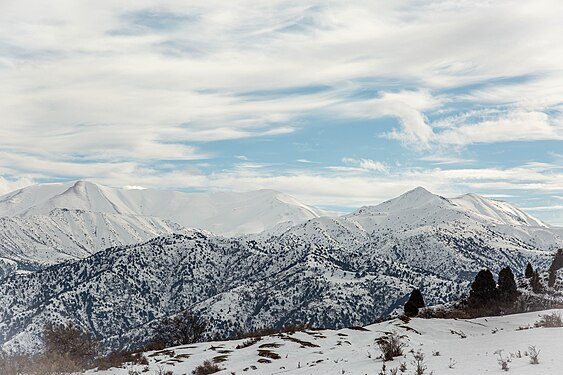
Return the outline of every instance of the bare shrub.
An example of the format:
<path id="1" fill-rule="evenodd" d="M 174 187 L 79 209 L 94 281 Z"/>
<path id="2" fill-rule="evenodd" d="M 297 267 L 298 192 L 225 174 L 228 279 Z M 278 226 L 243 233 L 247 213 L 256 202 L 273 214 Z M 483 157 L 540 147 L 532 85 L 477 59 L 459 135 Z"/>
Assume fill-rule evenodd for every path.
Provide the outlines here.
<path id="1" fill-rule="evenodd" d="M 192 372 L 192 374 L 197 375 L 203 375 L 212 374 L 222 370 L 218 365 L 209 360 L 205 360 L 202 364 L 196 367 Z"/>
<path id="2" fill-rule="evenodd" d="M 395 332 L 387 335 L 379 338 L 376 341 L 382 353 L 384 361 L 390 361 L 395 357 L 403 355 L 403 350 L 406 346 L 406 343 L 402 342 L 405 336 L 401 336 Z"/>
<path id="3" fill-rule="evenodd" d="M 539 356 L 540 350 L 537 350 L 535 346 L 529 346 L 529 350 L 530 362 L 532 364 L 539 364 Z"/>
<path id="4" fill-rule="evenodd" d="M 540 320 L 533 324 L 537 327 L 545 327 L 549 328 L 558 327 L 563 327 L 563 321 L 561 316 L 558 312 L 554 312 L 550 314 L 546 314 L 540 317 Z"/>
<path id="5" fill-rule="evenodd" d="M 406 372 L 407 368 L 407 366 L 406 362 L 401 362 L 399 366 L 399 371 L 402 373 Z"/>
<path id="6" fill-rule="evenodd" d="M 84 369 L 92 364 L 97 352 L 97 343 L 92 337 L 75 326 L 71 323 L 64 325 L 46 325 L 44 332 L 44 338 L 45 350 L 44 354 L 40 360 L 43 366 L 50 371 L 56 372 L 57 370 L 70 372 Z"/>
<path id="7" fill-rule="evenodd" d="M 157 370 L 154 371 L 154 375 L 173 375 L 173 371 L 169 370 L 166 370 L 159 366 Z"/>
<path id="8" fill-rule="evenodd" d="M 106 370 L 110 368 L 114 368 L 120 367 L 127 363 L 128 364 L 148 365 L 148 360 L 143 354 L 139 352 L 125 351 L 115 351 L 103 357 L 97 358 L 94 362 L 94 367 L 96 367 L 100 370 Z"/>
<path id="9" fill-rule="evenodd" d="M 151 347 L 154 349 L 161 349 L 167 347 L 189 344 L 201 341 L 207 328 L 207 322 L 201 317 L 196 315 L 191 312 L 186 310 L 171 318 L 163 318 L 155 329 L 155 334 L 152 340 Z"/>
<path id="10" fill-rule="evenodd" d="M 411 362 L 414 367 L 414 374 L 417 375 L 423 375 L 427 368 L 427 366 L 424 362 L 424 354 L 419 350 L 412 356 L 414 357 L 412 361 Z"/>
<path id="11" fill-rule="evenodd" d="M 236 349 L 241 349 L 252 346 L 253 345 L 262 340 L 262 338 L 260 337 L 252 337 L 247 340 L 244 341 L 240 344 L 236 346 Z"/>
<path id="12" fill-rule="evenodd" d="M 497 355 L 497 361 L 500 366 L 502 370 L 507 371 L 509 370 L 509 364 L 508 366 L 509 360 L 508 358 L 504 358 L 502 355 L 503 350 L 501 349 L 498 350 L 493 353 Z"/>

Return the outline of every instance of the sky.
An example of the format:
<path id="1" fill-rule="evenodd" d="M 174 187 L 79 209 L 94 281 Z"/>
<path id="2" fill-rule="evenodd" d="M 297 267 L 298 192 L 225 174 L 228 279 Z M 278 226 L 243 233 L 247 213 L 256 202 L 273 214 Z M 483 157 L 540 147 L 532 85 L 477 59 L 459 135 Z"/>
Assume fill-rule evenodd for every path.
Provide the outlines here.
<path id="1" fill-rule="evenodd" d="M 470 192 L 512 203 L 550 224 L 563 224 L 563 1 L 421 1 L 351 1 L 238 0 L 234 1 L 136 0 L 54 1 L 1 0 L 0 9 L 0 194 L 29 184 L 84 179 L 115 187 L 133 186 L 188 191 L 246 191 L 265 188 L 278 190 L 321 208 L 345 211 L 385 200 L 418 186 L 448 197 Z"/>

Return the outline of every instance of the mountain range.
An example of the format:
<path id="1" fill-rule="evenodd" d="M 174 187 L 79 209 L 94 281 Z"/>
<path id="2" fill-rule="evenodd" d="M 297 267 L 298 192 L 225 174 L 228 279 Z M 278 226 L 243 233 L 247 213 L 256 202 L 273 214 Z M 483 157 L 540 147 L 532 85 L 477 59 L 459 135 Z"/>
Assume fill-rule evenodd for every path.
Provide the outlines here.
<path id="1" fill-rule="evenodd" d="M 37 184 L 0 196 L 0 278 L 16 270 L 34 270 L 66 260 L 80 259 L 111 246 L 125 245 L 143 242 L 157 236 L 183 232 L 188 228 L 195 228 L 227 236 L 257 233 L 265 230 L 280 231 L 309 219 L 328 214 L 324 211 L 301 203 L 292 197 L 272 190 L 262 190 L 244 193 L 221 192 L 213 193 L 191 193 L 142 189 L 122 189 L 112 188 L 84 181 L 77 181 L 67 183 Z"/>
<path id="2" fill-rule="evenodd" d="M 307 322 L 320 327 L 334 328 L 371 323 L 401 307 L 413 287 L 419 287 L 429 304 L 449 302 L 463 294 L 477 271 L 488 267 L 495 273 L 508 264 L 519 275 L 529 261 L 536 267 L 546 267 L 555 249 L 563 246 L 563 230 L 544 223 L 509 204 L 470 194 L 448 199 L 418 188 L 375 206 L 366 206 L 344 216 L 323 216 L 323 212 L 276 192 L 198 194 L 114 189 L 83 182 L 64 185 L 35 186 L 0 197 L 0 213 L 16 228 L 30 220 L 55 220 L 58 234 L 49 236 L 49 226 L 39 224 L 28 238 L 40 238 L 34 233 L 43 230 L 47 239 L 80 238 L 74 252 L 60 258 L 48 258 L 50 264 L 27 272 L 8 272 L 0 287 L 0 341 L 6 350 L 39 350 L 41 333 L 45 323 L 71 321 L 94 335 L 111 349 L 144 343 L 159 319 L 189 308 L 210 321 L 209 337 L 223 336 L 264 327 L 280 327 L 288 323 Z M 223 229 L 223 236 L 212 233 L 211 228 L 185 229 L 194 218 Z M 54 250 L 74 248 L 66 242 L 49 242 Z M 240 228 L 253 228 L 240 236 L 225 236 L 230 233 L 246 232 Z M 192 217 L 189 202 L 199 202 Z M 27 244 L 26 236 L 12 235 Z M 117 228 L 135 228 L 121 233 Z M 106 244 L 116 245 L 106 249 L 99 247 Z M 15 228 L 7 233 L 19 233 Z"/>

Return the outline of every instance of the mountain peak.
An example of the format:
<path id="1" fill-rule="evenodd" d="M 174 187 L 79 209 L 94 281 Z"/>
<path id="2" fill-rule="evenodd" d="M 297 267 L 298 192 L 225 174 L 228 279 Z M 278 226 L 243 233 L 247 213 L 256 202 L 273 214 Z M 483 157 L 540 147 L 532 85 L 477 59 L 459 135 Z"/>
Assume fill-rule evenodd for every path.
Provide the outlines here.
<path id="1" fill-rule="evenodd" d="M 394 206 L 400 206 L 397 208 L 406 208 L 420 206 L 432 202 L 441 203 L 448 200 L 438 195 L 434 194 L 423 187 L 419 186 L 415 188 L 406 192 L 395 198 L 383 203 L 384 204 L 388 203 Z"/>
<path id="2" fill-rule="evenodd" d="M 417 186 L 417 187 L 404 193 L 400 196 L 398 197 L 402 197 L 411 196 L 409 197 L 415 196 L 419 197 L 424 196 L 437 196 L 421 186 Z"/>

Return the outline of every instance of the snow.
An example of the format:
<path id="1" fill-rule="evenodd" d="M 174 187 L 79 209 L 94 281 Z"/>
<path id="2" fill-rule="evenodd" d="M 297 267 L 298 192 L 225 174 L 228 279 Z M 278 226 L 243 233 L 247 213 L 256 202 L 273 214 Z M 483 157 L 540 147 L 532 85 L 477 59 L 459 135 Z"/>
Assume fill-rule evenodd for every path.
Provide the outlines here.
<path id="1" fill-rule="evenodd" d="M 81 259 L 107 247 L 132 244 L 143 242 L 160 235 L 186 232 L 184 228 L 177 224 L 158 218 L 144 216 L 62 209 L 54 209 L 45 215 L 35 215 L 27 217 L 0 217 L 0 255 L 20 262 L 28 262 L 40 265 L 49 265 L 72 259 Z"/>
<path id="2" fill-rule="evenodd" d="M 505 202 L 486 199 L 475 194 L 466 194 L 450 200 L 452 203 L 456 204 L 465 209 L 489 219 L 495 219 L 498 223 L 510 225 L 524 225 L 547 228 L 549 226 L 541 221 Z"/>
<path id="3" fill-rule="evenodd" d="M 406 374 L 414 374 L 413 353 L 419 350 L 425 355 L 424 362 L 427 367 L 425 373 L 471 375 L 487 373 L 496 374 L 506 373 L 499 366 L 497 353 L 501 351 L 503 358 L 508 359 L 509 373 L 519 375 L 543 374 L 550 375 L 563 373 L 562 348 L 563 328 L 533 328 L 534 323 L 539 319 L 539 315 L 555 312 L 562 314 L 563 310 L 550 311 L 474 319 L 426 319 L 414 318 L 407 324 L 397 319 L 366 326 L 364 330 L 351 329 L 331 330 L 316 330 L 267 336 L 251 346 L 240 349 L 235 348 L 246 340 L 218 341 L 181 346 L 161 351 L 144 353 L 149 361 L 148 374 L 160 370 L 169 370 L 176 374 L 191 374 L 192 370 L 204 361 L 223 356 L 225 361 L 218 364 L 223 370 L 217 374 L 247 373 L 252 374 L 376 374 L 381 370 L 383 363 L 376 340 L 391 331 L 404 336 L 404 341 L 407 345 L 403 355 L 385 363 L 388 372 L 403 363 L 407 365 Z M 146 367 L 142 365 L 126 365 L 122 368 L 102 371 L 89 370 L 86 374 L 113 375 L 126 375 L 132 370 L 142 372 Z M 259 351 L 266 350 L 278 354 L 280 359 L 269 359 L 270 363 L 260 363 Z M 530 364 L 529 346 L 535 346 L 540 352 L 538 365 Z"/>

